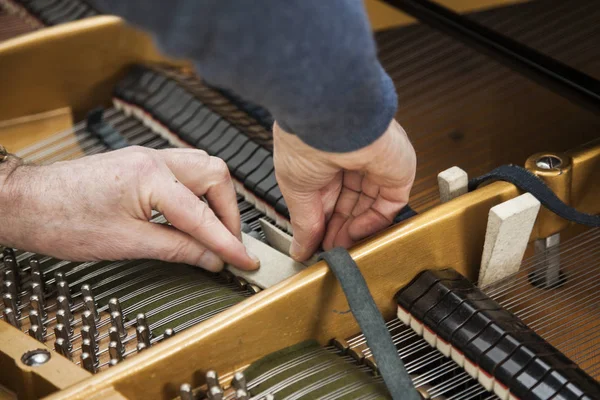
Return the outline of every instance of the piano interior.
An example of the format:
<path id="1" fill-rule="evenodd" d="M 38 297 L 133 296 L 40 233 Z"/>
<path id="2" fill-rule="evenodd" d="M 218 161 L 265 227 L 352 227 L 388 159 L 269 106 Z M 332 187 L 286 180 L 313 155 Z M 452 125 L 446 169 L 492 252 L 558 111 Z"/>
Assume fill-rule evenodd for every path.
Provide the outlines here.
<path id="1" fill-rule="evenodd" d="M 343 291 L 324 261 L 295 264 L 288 255 L 291 233 L 288 210 L 274 175 L 270 112 L 201 79 L 186 60 L 173 60 L 157 52 L 149 37 L 115 17 L 102 15 L 84 0 L 0 0 L 0 143 L 30 163 L 47 164 L 135 145 L 159 149 L 173 147 L 199 148 L 226 161 L 234 179 L 246 245 L 256 248 L 263 268 L 277 275 L 275 280 L 229 268 L 219 274 L 155 260 L 72 262 L 5 247 L 0 265 L 2 292 L 0 331 L 0 399 L 344 399 L 391 399 L 370 347 L 351 313 Z M 396 118 L 406 129 L 419 157 L 417 175 L 409 204 L 418 214 L 349 249 L 362 273 L 415 387 L 423 399 L 599 399 L 600 358 L 598 228 L 566 221 L 542 206 L 527 236 L 514 269 L 483 285 L 483 266 L 504 270 L 506 264 L 488 265 L 492 211 L 526 192 L 509 182 L 493 181 L 443 200 L 438 174 L 458 165 L 472 179 L 505 164 L 524 165 L 565 203 L 592 216 L 600 213 L 600 118 L 600 58 L 598 21 L 600 4 L 583 0 L 483 1 L 444 0 L 442 8 L 426 0 L 368 1 L 367 5 L 382 63 L 394 81 L 401 100 Z M 478 354 L 461 340 L 474 317 L 448 331 L 426 314 L 452 296 L 477 292 L 474 315 L 497 315 L 472 334 L 482 342 L 493 325 L 509 320 L 519 328 L 507 329 Z M 492 362 L 483 362 L 507 337 L 516 338 L 518 349 L 531 349 L 530 359 L 516 361 L 511 376 L 501 373 L 518 350 Z M 450 271 L 454 278 L 436 278 L 411 301 L 401 297 L 423 276 Z M 445 298 L 425 294 L 443 280 L 472 286 L 445 289 Z M 474 297 L 468 297 L 446 313 L 445 322 Z M 157 212 L 152 222 L 167 223 Z"/>

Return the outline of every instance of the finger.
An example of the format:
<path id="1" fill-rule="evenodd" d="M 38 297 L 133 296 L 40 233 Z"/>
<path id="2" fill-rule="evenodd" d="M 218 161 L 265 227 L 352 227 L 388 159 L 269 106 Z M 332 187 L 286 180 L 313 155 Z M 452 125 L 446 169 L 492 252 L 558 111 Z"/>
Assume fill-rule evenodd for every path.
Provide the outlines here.
<path id="1" fill-rule="evenodd" d="M 337 245 L 336 238 L 340 233 L 342 228 L 352 216 L 352 212 L 361 194 L 346 187 L 343 187 L 341 191 L 334 213 L 327 226 L 327 231 L 324 240 L 323 245 L 325 249 L 331 249 Z"/>
<path id="2" fill-rule="evenodd" d="M 188 188 L 172 179 L 163 177 L 156 177 L 153 183 L 152 194 L 152 207 L 163 213 L 165 217 L 172 225 L 191 236 L 225 261 L 239 268 L 249 270 L 258 268 L 259 262 L 257 257 L 248 253 L 241 241 L 236 238 L 223 224 L 209 207 L 191 192 Z"/>
<path id="3" fill-rule="evenodd" d="M 325 221 L 329 221 L 333 214 L 343 186 L 343 171 L 339 171 L 329 184 L 327 184 L 321 191 L 321 195 L 325 217 Z"/>
<path id="4" fill-rule="evenodd" d="M 409 188 L 396 188 L 392 189 L 386 188 L 381 188 L 380 194 L 375 200 L 370 209 L 355 218 L 352 225 L 349 229 L 350 236 L 355 240 L 360 240 L 377 232 L 391 225 L 396 215 L 408 202 L 408 194 Z"/>
<path id="5" fill-rule="evenodd" d="M 128 232 L 126 237 L 122 238 L 120 246 L 127 252 L 123 256 L 130 259 L 143 258 L 148 258 L 160 260 L 168 262 L 183 263 L 201 267 L 212 272 L 218 272 L 223 269 L 224 263 L 218 256 L 190 236 L 170 226 L 146 222 L 147 221 L 136 221 L 132 231 L 136 233 Z"/>
<path id="6" fill-rule="evenodd" d="M 217 216 L 230 231 L 241 240 L 241 224 L 239 210 L 237 204 L 237 197 L 229 171 L 225 162 L 218 158 L 208 156 L 204 151 L 191 149 L 167 149 L 157 152 L 178 180 L 192 191 L 196 196 L 204 196 Z"/>
<path id="7" fill-rule="evenodd" d="M 290 248 L 290 254 L 296 261 L 304 261 L 314 254 L 320 243 L 323 237 L 325 228 L 325 218 L 321 196 L 319 192 L 301 193 L 303 192 L 290 191 L 283 185 L 282 192 L 290 213 L 293 232 L 293 237 L 292 244 Z"/>

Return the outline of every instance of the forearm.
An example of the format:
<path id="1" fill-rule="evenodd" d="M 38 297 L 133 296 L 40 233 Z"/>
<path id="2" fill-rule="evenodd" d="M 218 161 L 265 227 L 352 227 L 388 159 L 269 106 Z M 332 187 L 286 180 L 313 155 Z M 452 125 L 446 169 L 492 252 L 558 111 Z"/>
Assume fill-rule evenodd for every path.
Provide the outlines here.
<path id="1" fill-rule="evenodd" d="M 385 131 L 396 110 L 397 100 L 392 81 L 383 70 L 378 60 L 367 17 L 361 0 L 297 0 L 293 1 L 259 0 L 248 2 L 238 2 L 231 0 L 187 0 L 146 2 L 139 0 L 95 0 L 104 11 L 120 15 L 134 24 L 154 33 L 161 48 L 168 54 L 192 59 L 201 75 L 214 85 L 230 89 L 249 100 L 265 106 L 285 129 L 296 134 L 308 144 L 322 150 L 339 152 L 352 151 L 372 143 Z"/>

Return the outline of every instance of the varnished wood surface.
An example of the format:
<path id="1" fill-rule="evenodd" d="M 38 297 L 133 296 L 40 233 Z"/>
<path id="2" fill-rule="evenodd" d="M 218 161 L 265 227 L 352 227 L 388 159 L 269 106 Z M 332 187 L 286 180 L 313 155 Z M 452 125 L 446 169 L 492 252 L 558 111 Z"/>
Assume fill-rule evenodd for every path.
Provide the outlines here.
<path id="1" fill-rule="evenodd" d="M 59 109 L 33 115 L 26 116 L 10 120 L 0 121 L 0 142 L 6 147 L 9 152 L 14 153 L 34 143 L 37 143 L 59 132 L 72 128 L 73 124 L 70 107 L 65 107 Z"/>
<path id="2" fill-rule="evenodd" d="M 396 117 L 407 131 L 417 153 L 417 175 L 411 196 L 411 204 L 418 212 L 438 204 L 437 185 L 437 173 L 456 164 L 473 176 L 480 175 L 500 165 L 510 163 L 522 165 L 531 154 L 543 151 L 563 152 L 596 138 L 600 129 L 600 118 L 527 79 L 453 39 L 426 26 L 417 25 L 383 31 L 376 35 L 380 58 L 384 67 L 394 81 L 399 96 L 399 107 Z M 591 74 L 600 74 L 600 51 L 596 45 L 600 40 L 600 32 L 594 23 L 580 24 L 582 20 L 591 21 L 600 17 L 600 3 L 579 0 L 566 3 L 553 0 L 538 0 L 473 14 L 469 17 L 486 26 L 518 39 L 539 50 Z"/>
<path id="3" fill-rule="evenodd" d="M 121 19 L 109 16 L 99 16 L 44 29 L 0 43 L 0 86 L 3 90 L 0 94 L 0 121 L 48 111 L 63 107 L 72 107 L 75 120 L 80 120 L 89 110 L 97 106 L 109 104 L 111 92 L 115 82 L 122 77 L 126 67 L 137 62 L 166 62 L 165 58 L 159 54 L 148 36 L 125 25 Z"/>
<path id="4" fill-rule="evenodd" d="M 416 22 L 412 17 L 379 0 L 365 0 L 365 4 L 373 30 L 378 30 L 410 24 Z M 525 0 L 438 0 L 439 3 L 458 12 L 469 12 L 513 3 Z"/>

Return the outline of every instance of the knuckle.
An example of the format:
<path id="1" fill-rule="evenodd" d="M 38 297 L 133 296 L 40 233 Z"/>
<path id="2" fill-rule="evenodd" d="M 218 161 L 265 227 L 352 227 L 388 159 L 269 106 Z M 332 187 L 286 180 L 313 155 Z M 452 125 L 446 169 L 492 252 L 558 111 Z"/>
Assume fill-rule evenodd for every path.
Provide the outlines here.
<path id="1" fill-rule="evenodd" d="M 163 255 L 167 261 L 172 262 L 187 262 L 190 255 L 190 247 L 188 241 L 184 240 L 176 240 L 171 243 L 163 253 Z"/>
<path id="2" fill-rule="evenodd" d="M 229 170 L 225 161 L 220 158 L 216 157 L 210 157 L 210 165 L 211 169 L 218 179 L 223 180 L 230 180 L 230 175 Z"/>

